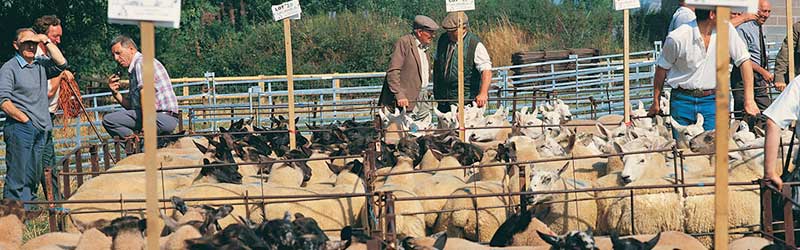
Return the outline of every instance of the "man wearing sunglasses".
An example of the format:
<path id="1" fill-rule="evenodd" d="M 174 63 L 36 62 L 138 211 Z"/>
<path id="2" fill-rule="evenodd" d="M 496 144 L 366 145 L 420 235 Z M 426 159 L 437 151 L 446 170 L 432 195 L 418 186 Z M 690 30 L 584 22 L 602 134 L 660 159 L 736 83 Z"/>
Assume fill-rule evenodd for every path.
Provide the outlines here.
<path id="1" fill-rule="evenodd" d="M 4 127 L 4 138 L 6 145 L 6 161 L 7 171 L 2 198 L 27 201 L 35 200 L 42 173 L 42 156 L 48 131 L 52 130 L 51 118 L 49 114 L 47 93 L 48 89 L 48 79 L 59 75 L 67 66 L 67 62 L 56 45 L 47 36 L 42 34 L 37 35 L 31 28 L 17 29 L 16 39 L 13 45 L 17 52 L 15 56 L 6 62 L 0 69 L 0 108 L 7 115 Z M 49 59 L 35 58 L 36 50 L 40 43 L 43 43 L 50 57 Z M 32 209 L 31 205 L 26 205 L 26 209 Z"/>

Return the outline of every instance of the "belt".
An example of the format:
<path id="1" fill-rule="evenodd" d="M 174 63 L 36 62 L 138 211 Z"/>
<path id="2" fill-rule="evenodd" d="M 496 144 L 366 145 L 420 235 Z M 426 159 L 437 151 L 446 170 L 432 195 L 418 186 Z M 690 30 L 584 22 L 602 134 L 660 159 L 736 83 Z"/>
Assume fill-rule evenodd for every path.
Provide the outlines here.
<path id="1" fill-rule="evenodd" d="M 698 89 L 690 89 L 692 90 L 680 88 L 673 88 L 672 91 L 677 92 L 683 93 L 694 97 L 704 97 L 712 95 L 714 95 L 716 91 L 715 89 L 704 90 Z"/>
<path id="2" fill-rule="evenodd" d="M 180 119 L 180 114 L 176 113 L 177 112 L 167 111 L 155 111 L 158 113 L 164 113 L 178 119 Z"/>

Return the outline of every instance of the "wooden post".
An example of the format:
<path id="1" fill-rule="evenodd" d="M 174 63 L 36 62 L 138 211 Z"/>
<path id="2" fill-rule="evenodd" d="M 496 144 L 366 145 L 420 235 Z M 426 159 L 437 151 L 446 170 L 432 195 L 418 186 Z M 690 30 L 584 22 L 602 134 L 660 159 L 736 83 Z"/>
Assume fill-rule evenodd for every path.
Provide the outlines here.
<path id="1" fill-rule="evenodd" d="M 463 39 L 464 31 L 465 27 L 463 25 L 463 17 L 464 13 L 460 11 L 458 14 L 459 19 L 458 24 L 457 38 L 458 78 L 458 108 L 459 130 L 459 137 L 462 141 L 466 141 L 465 134 L 464 105 L 464 95 L 465 93 L 464 82 Z"/>
<path id="2" fill-rule="evenodd" d="M 142 90 L 142 107 L 143 119 L 142 124 L 144 133 L 145 159 L 156 159 L 156 116 L 155 112 L 154 63 L 155 56 L 154 33 L 154 22 L 140 22 L 142 53 L 143 57 L 142 66 L 143 87 Z M 159 242 L 160 228 L 158 228 L 158 219 L 157 171 L 156 161 L 146 161 L 145 165 L 146 187 L 146 200 L 147 236 L 146 243 L 147 249 L 159 249 Z"/>
<path id="3" fill-rule="evenodd" d="M 629 124 L 631 120 L 630 86 L 630 32 L 629 13 L 629 9 L 623 10 L 624 42 L 623 64 L 624 86 L 624 123 Z"/>
<path id="4" fill-rule="evenodd" d="M 735 34 L 729 34 L 728 28 L 730 16 L 730 7 L 718 7 L 716 12 L 717 18 L 716 24 L 717 30 L 717 48 L 716 69 L 717 73 L 716 82 L 716 131 L 717 135 L 727 135 L 729 132 L 729 97 L 730 87 L 729 83 L 730 79 L 729 66 L 730 59 L 728 39 L 730 35 L 737 35 Z M 720 250 L 727 250 L 729 241 L 728 224 L 729 211 L 728 168 L 728 142 L 729 138 L 725 136 L 718 136 L 715 140 L 716 146 L 715 155 L 716 159 L 715 184 L 715 221 L 714 248 Z"/>
<path id="5" fill-rule="evenodd" d="M 792 12 L 793 8 L 792 4 L 792 0 L 786 0 L 786 17 L 787 37 L 789 66 L 788 72 L 789 76 L 787 80 L 787 85 L 795 76 L 795 63 L 794 59 L 795 47 L 795 43 L 793 35 L 793 14 Z"/>
<path id="6" fill-rule="evenodd" d="M 285 41 L 284 41 L 286 53 L 286 72 L 288 93 L 289 123 L 288 127 L 290 142 L 290 148 L 293 149 L 296 147 L 295 119 L 295 107 L 293 79 L 292 49 L 291 39 L 291 22 L 289 18 L 283 19 L 284 29 L 284 33 Z"/>

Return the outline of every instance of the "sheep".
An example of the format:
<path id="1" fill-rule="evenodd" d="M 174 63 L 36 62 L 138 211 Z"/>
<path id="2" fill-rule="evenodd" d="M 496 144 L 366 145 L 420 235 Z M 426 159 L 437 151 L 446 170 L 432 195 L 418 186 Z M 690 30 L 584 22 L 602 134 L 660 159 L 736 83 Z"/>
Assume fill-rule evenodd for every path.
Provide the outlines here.
<path id="1" fill-rule="evenodd" d="M 538 118 L 538 109 L 534 108 L 532 113 L 528 115 L 528 107 L 526 106 L 519 111 L 515 111 L 515 125 L 521 127 L 520 132 L 524 135 L 531 138 L 537 138 L 543 134 L 544 128 L 542 127 L 534 127 L 543 125 L 543 121 Z"/>
<path id="2" fill-rule="evenodd" d="M 125 216 L 118 218 L 111 221 L 111 225 L 101 230 L 103 233 L 112 238 L 112 249 L 117 250 L 139 250 L 144 249 L 145 245 L 143 232 L 146 228 L 146 220 L 131 216 Z"/>
<path id="3" fill-rule="evenodd" d="M 425 173 L 417 173 L 413 174 L 404 174 L 388 176 L 382 186 L 376 188 L 376 191 L 392 191 L 396 197 L 415 197 L 419 196 L 414 191 L 416 180 L 422 179 Z M 404 235 L 416 237 L 423 237 L 425 234 L 425 216 L 420 214 L 404 216 L 402 215 L 397 216 L 397 232 Z M 407 213 L 416 213 L 426 211 L 421 201 L 403 201 L 396 203 L 396 211 L 401 211 Z M 413 171 L 413 160 L 405 155 L 398 156 L 397 165 L 391 168 L 390 173 Z"/>
<path id="4" fill-rule="evenodd" d="M 635 238 L 620 239 L 618 234 L 615 232 L 611 234 L 611 239 L 613 246 L 614 250 L 650 250 L 654 248 L 659 241 L 661 234 L 659 233 L 651 239 L 645 242 L 643 242 Z"/>
<path id="5" fill-rule="evenodd" d="M 33 250 L 48 247 L 69 248 L 73 248 L 77 245 L 80 238 L 82 234 L 73 233 L 54 232 L 50 233 L 44 234 L 32 239 L 28 241 L 18 249 L 25 250 Z"/>
<path id="6" fill-rule="evenodd" d="M 584 200 L 567 202 L 568 200 L 593 198 L 593 194 L 589 194 L 584 192 L 576 193 L 552 194 L 537 194 L 528 197 L 529 203 L 534 206 L 535 213 L 542 213 L 536 218 L 541 218 L 541 221 L 548 225 L 552 230 L 558 234 L 562 234 L 576 229 L 585 228 L 592 228 L 596 227 L 597 215 L 597 204 L 592 200 Z M 559 191 L 564 190 L 589 188 L 588 183 L 578 180 L 561 178 L 567 166 L 563 168 L 558 171 L 540 170 L 534 170 L 529 183 L 527 191 L 534 192 Z"/>
<path id="7" fill-rule="evenodd" d="M 500 226 L 490 241 L 489 245 L 493 247 L 516 246 L 535 246 L 544 245 L 547 243 L 535 232 L 542 232 L 549 235 L 555 235 L 555 233 L 545 224 L 535 217 L 531 210 L 525 209 L 508 217 L 506 221 Z"/>
<path id="8" fill-rule="evenodd" d="M 773 242 L 764 238 L 756 237 L 742 237 L 744 238 L 737 239 L 730 242 L 727 249 L 734 250 L 743 250 L 758 249 L 762 249 L 769 245 Z"/>
<path id="9" fill-rule="evenodd" d="M 602 203 L 598 202 L 599 206 L 605 206 L 604 210 L 599 212 L 597 227 L 598 232 L 605 233 L 616 231 L 622 234 L 633 234 L 638 233 L 651 234 L 663 231 L 674 230 L 672 231 L 684 230 L 684 219 L 686 216 L 681 197 L 681 194 L 677 193 L 672 188 L 655 188 L 651 189 L 638 189 L 633 191 L 633 204 L 628 196 L 631 195 L 631 191 L 611 191 L 602 193 L 597 196 L 621 196 L 624 198 L 612 198 Z M 674 184 L 666 179 L 647 179 L 629 183 L 625 186 L 658 185 Z M 631 225 L 631 216 L 636 216 L 647 215 L 647 220 L 638 219 L 634 221 L 635 225 Z M 636 229 L 634 233 L 632 227 Z"/>
<path id="10" fill-rule="evenodd" d="M 756 229 L 751 225 L 759 225 L 761 218 L 760 200 L 761 198 L 758 188 L 738 186 L 733 186 L 729 188 L 729 206 L 728 211 L 729 215 L 728 224 L 728 228 L 737 228 L 733 231 L 747 231 Z M 706 187 L 702 188 L 696 188 L 686 189 L 687 195 L 684 202 L 685 226 L 684 232 L 692 234 L 713 232 L 714 228 L 713 224 L 714 212 L 713 208 L 708 205 L 714 202 L 714 197 L 713 187 Z M 697 183 L 714 182 L 714 178 L 704 178 L 706 179 L 687 180 L 687 183 Z M 710 237 L 698 237 L 699 240 L 710 247 L 712 241 Z M 736 235 L 731 235 L 732 240 L 736 238 Z"/>
<path id="11" fill-rule="evenodd" d="M 75 250 L 104 250 L 111 249 L 113 243 L 111 238 L 102 232 L 97 228 L 92 228 L 83 232 L 75 247 Z"/>
<path id="12" fill-rule="evenodd" d="M 647 129 L 651 129 L 653 126 L 653 121 L 651 118 L 647 117 L 648 113 L 648 112 L 645 108 L 643 103 L 640 99 L 640 101 L 638 101 L 638 108 L 634 110 L 631 111 L 632 116 L 637 117 L 634 119 L 632 119 L 633 125 L 636 127 Z"/>
<path id="13" fill-rule="evenodd" d="M 414 250 L 429 250 L 433 249 L 442 250 L 460 250 L 464 249 L 477 250 L 487 250 L 491 249 L 496 250 L 512 250 L 530 249 L 530 247 L 491 247 L 459 238 L 451 238 L 444 232 L 440 232 L 430 236 L 421 238 L 407 237 L 403 238 L 400 242 L 401 249 Z"/>
<path id="14" fill-rule="evenodd" d="M 592 230 L 588 229 L 587 231 L 570 231 L 563 235 L 557 236 L 550 235 L 537 231 L 537 234 L 546 242 L 550 245 L 552 250 L 561 249 L 591 250 L 598 249 L 597 245 L 595 242 Z"/>
<path id="15" fill-rule="evenodd" d="M 0 229 L 0 249 L 18 249 L 22 244 L 24 226 L 22 221 L 26 218 L 22 202 L 17 200 L 3 199 L 0 203 Z"/>
<path id="16" fill-rule="evenodd" d="M 689 125 L 682 125 L 675 121 L 670 118 L 672 127 L 677 132 L 678 138 L 677 136 L 676 141 L 678 148 L 689 148 L 689 140 L 700 134 L 704 131 L 703 127 L 704 121 L 703 115 L 697 112 L 697 120 L 695 124 Z"/>
<path id="17" fill-rule="evenodd" d="M 465 238 L 465 239 L 484 242 L 489 241 L 501 223 L 505 220 L 507 209 L 502 207 L 498 208 L 482 209 L 476 213 L 473 209 L 486 207 L 507 206 L 511 205 L 513 200 L 505 196 L 489 196 L 491 197 L 467 198 L 454 198 L 448 199 L 443 207 L 447 212 L 440 213 L 439 217 L 434 228 L 435 231 L 447 231 L 448 235 Z M 512 191 L 501 183 L 492 181 L 486 181 L 482 182 L 472 182 L 452 192 L 451 196 L 507 193 Z"/>
<path id="18" fill-rule="evenodd" d="M 622 237 L 621 240 L 635 240 L 641 242 L 653 241 L 657 235 L 658 236 L 658 240 L 653 249 L 671 250 L 674 249 L 708 249 L 699 240 L 683 232 L 669 231 L 665 231 L 654 234 L 647 234 Z M 595 240 L 599 249 L 616 249 L 611 237 L 595 237 Z M 612 235 L 617 233 L 612 231 Z"/>
<path id="19" fill-rule="evenodd" d="M 648 179 L 658 179 L 674 172 L 673 168 L 667 167 L 664 155 L 660 153 L 652 152 L 654 153 L 632 154 L 627 154 L 622 157 L 625 166 L 621 175 L 622 180 L 626 183 L 630 183 L 634 181 Z M 671 148 L 674 143 L 673 141 L 669 141 L 664 144 L 659 145 L 655 144 L 649 138 L 639 138 L 623 146 L 618 143 L 614 142 L 615 151 L 625 153 L 633 151 L 650 150 L 657 150 Z"/>
<path id="20" fill-rule="evenodd" d="M 508 134 L 511 133 L 510 123 L 507 119 L 509 112 L 508 108 L 500 107 L 496 110 L 495 114 L 485 117 L 486 122 L 485 125 L 487 127 L 504 127 L 506 128 L 479 129 L 473 132 L 473 136 L 469 137 L 470 141 L 475 142 L 505 142 L 508 138 Z M 488 147 L 482 147 L 484 150 L 488 148 Z"/>
<path id="21" fill-rule="evenodd" d="M 187 249 L 188 245 L 187 240 L 200 238 L 203 236 L 194 226 L 187 224 L 179 227 L 171 234 L 160 239 L 160 249 L 165 250 L 178 250 Z"/>

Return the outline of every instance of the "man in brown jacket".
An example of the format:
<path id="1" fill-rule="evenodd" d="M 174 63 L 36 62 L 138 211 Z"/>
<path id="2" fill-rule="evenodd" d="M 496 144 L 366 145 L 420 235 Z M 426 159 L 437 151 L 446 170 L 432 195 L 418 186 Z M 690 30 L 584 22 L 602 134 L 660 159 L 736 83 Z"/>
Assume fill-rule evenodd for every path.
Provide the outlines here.
<path id="1" fill-rule="evenodd" d="M 383 86 L 379 102 L 383 106 L 391 108 L 404 108 L 409 112 L 413 111 L 415 119 L 419 120 L 430 115 L 432 103 L 418 101 L 430 100 L 426 90 L 431 78 L 430 72 L 431 64 L 428 49 L 433 40 L 435 32 L 440 28 L 435 21 L 426 16 L 418 15 L 414 20 L 412 32 L 399 38 L 395 44 Z"/>
<path id="2" fill-rule="evenodd" d="M 774 83 L 775 87 L 778 91 L 782 91 L 792 79 L 788 77 L 789 67 L 788 63 L 790 54 L 794 56 L 795 64 L 795 75 L 800 71 L 800 47 L 797 40 L 800 39 L 800 22 L 793 23 L 793 39 L 795 52 L 789 54 L 788 47 L 788 36 L 784 40 L 777 56 L 776 59 L 774 71 Z"/>

